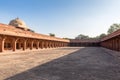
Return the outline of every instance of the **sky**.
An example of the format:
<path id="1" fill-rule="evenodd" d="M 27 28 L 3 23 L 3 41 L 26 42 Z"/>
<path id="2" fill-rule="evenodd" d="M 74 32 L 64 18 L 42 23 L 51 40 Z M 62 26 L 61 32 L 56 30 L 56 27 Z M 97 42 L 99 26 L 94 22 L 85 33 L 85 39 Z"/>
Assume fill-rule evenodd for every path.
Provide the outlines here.
<path id="1" fill-rule="evenodd" d="M 8 24 L 10 20 L 14 19 L 18 17 L 25 22 L 28 27 L 38 33 L 49 35 L 49 33 L 54 33 L 57 37 L 66 38 L 74 38 L 80 34 L 89 35 L 87 36 L 94 37 L 101 34 L 102 33 L 107 33 L 108 28 L 114 23 L 120 23 L 120 0 L 0 0 L 0 23 Z"/>

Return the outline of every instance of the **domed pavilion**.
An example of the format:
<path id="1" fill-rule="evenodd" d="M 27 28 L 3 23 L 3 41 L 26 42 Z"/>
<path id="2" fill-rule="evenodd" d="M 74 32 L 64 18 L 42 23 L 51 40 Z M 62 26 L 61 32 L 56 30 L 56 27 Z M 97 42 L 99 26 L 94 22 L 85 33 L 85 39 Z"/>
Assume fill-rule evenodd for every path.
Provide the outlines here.
<path id="1" fill-rule="evenodd" d="M 22 20 L 18 18 L 14 19 L 9 22 L 9 25 L 16 26 L 14 27 L 20 28 L 26 30 L 30 29 L 28 28 L 30 27 L 26 26 L 25 22 Z"/>

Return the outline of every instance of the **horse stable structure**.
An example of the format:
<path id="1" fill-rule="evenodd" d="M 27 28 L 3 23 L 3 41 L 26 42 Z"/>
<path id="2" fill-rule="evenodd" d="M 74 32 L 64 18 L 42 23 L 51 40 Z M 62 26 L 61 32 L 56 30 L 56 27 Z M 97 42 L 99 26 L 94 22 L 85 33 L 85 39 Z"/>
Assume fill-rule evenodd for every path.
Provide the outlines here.
<path id="1" fill-rule="evenodd" d="M 101 47 L 99 46 L 114 50 L 119 51 L 120 51 L 120 30 L 118 30 L 99 40 L 97 39 L 86 39 L 82 40 L 72 39 L 68 40 L 68 39 L 59 38 L 46 35 L 36 33 L 27 26 L 26 26 L 25 22 L 21 20 L 18 18 L 11 20 L 9 24 L 9 25 L 4 24 L 0 24 L 0 52 L 11 51 L 23 50 L 22 51 L 37 49 L 50 48 L 65 47 L 65 46 L 74 47 Z"/>
<path id="2" fill-rule="evenodd" d="M 70 43 L 69 46 L 71 46 L 75 47 L 73 46 L 78 47 L 93 47 L 94 46 L 95 47 L 100 46 L 100 40 L 96 39 L 70 39 Z"/>
<path id="3" fill-rule="evenodd" d="M 112 50 L 120 51 L 120 29 L 116 31 L 101 39 L 100 44 L 101 46 Z"/>
<path id="4" fill-rule="evenodd" d="M 92 47 L 90 46 L 99 47 L 104 47 L 112 50 L 119 51 L 120 51 L 120 29 L 114 32 L 99 40 L 97 39 L 85 39 L 79 40 L 71 39 L 70 42 L 69 46 L 80 47 Z"/>
<path id="5" fill-rule="evenodd" d="M 10 21 L 9 25 L 4 24 L 0 24 L 0 52 L 10 51 L 23 50 L 24 50 L 24 51 L 28 49 L 30 50 L 35 49 L 50 48 L 63 47 L 68 45 L 69 41 L 69 40 L 64 39 L 55 37 L 53 37 L 46 35 L 36 33 L 27 27 L 25 23 L 21 20 L 18 18 L 15 19 Z"/>

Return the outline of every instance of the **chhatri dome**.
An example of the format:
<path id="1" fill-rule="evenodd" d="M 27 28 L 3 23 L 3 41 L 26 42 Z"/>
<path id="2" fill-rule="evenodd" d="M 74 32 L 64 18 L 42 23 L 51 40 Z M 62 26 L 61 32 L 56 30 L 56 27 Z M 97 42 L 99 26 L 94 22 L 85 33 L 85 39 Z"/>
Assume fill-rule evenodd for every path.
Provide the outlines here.
<path id="1" fill-rule="evenodd" d="M 14 26 L 20 28 L 27 30 L 25 29 L 29 29 L 28 26 L 26 26 L 25 22 L 21 20 L 18 18 L 14 19 L 9 22 L 9 26 L 10 25 Z"/>

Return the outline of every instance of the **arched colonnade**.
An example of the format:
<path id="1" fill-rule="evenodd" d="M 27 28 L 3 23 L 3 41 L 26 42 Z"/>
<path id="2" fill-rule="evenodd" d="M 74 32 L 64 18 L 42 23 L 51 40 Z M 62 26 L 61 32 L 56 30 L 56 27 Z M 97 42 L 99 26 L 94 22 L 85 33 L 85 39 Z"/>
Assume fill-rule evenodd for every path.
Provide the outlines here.
<path id="1" fill-rule="evenodd" d="M 58 41 L 50 40 L 38 39 L 23 37 L 9 36 L 4 35 L 0 35 L 0 52 L 3 52 L 9 50 L 13 51 L 20 50 L 24 50 L 24 51 L 28 49 L 31 50 L 36 49 L 51 48 L 63 47 L 68 45 L 68 43 L 66 42 Z"/>

